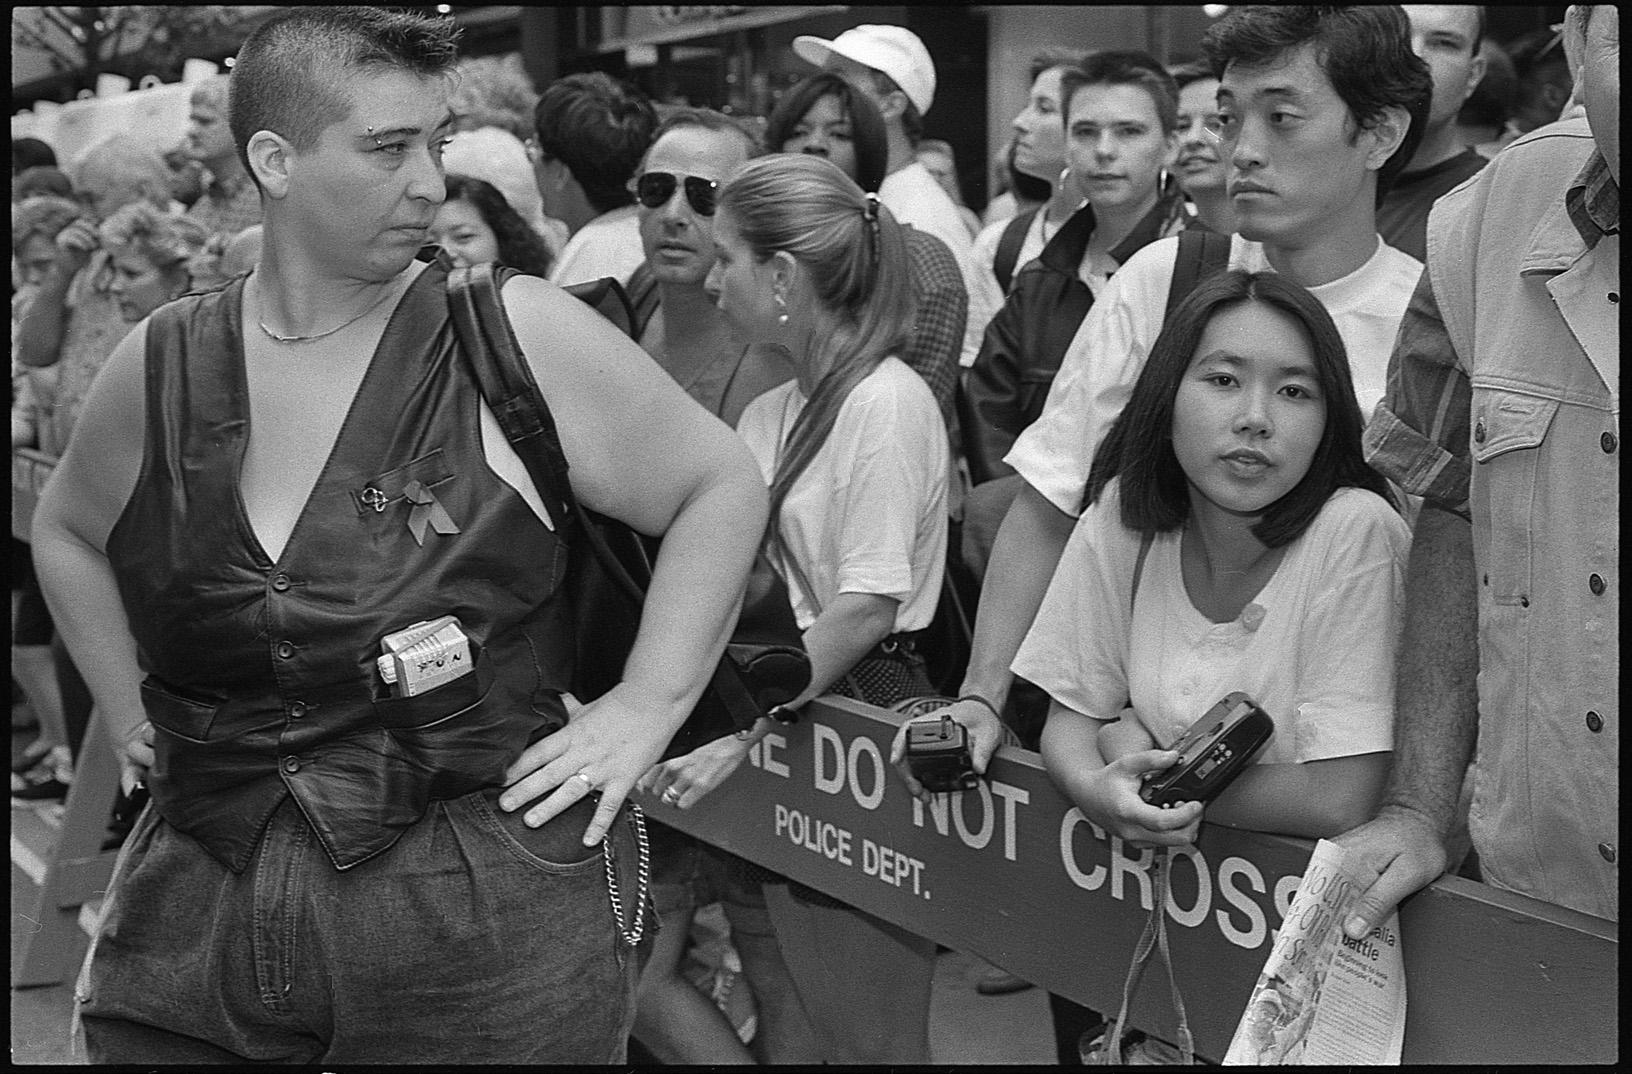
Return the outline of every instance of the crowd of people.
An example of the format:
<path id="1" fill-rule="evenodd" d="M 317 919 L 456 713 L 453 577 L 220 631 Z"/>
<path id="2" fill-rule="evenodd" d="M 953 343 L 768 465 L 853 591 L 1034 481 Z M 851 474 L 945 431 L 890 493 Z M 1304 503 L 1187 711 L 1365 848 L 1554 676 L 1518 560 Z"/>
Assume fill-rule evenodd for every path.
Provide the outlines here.
<path id="1" fill-rule="evenodd" d="M 792 45 L 812 69 L 763 119 L 656 102 L 604 72 L 568 74 L 532 95 L 504 65 L 459 59 L 451 21 L 371 8 L 286 8 L 253 31 L 228 74 L 197 84 L 182 147 L 120 134 L 59 168 L 43 142 L 13 139 L 12 443 L 57 460 L 27 547 L 15 541 L 12 672 L 37 732 L 13 757 L 13 805 L 61 802 L 93 708 L 119 747 L 124 800 L 153 802 L 107 835 L 122 850 L 75 1002 L 96 1062 L 418 1062 L 927 1063 L 934 942 L 648 818 L 627 803 L 635 789 L 687 810 L 732 778 L 774 719 L 660 760 L 711 677 L 760 552 L 785 582 L 812 676 L 788 711 L 833 694 L 889 711 L 928 695 L 969 733 L 977 773 L 1002 743 L 1032 750 L 1084 817 L 1135 846 L 1183 847 L 1208 823 L 1342 842 L 1377 876 L 1346 929 L 1360 939 L 1390 908 L 1447 871 L 1618 921 L 1618 10 L 1591 5 L 1504 50 L 1476 6 L 1231 7 L 1176 66 L 1135 50 L 1050 50 L 1006 77 L 1030 80 L 985 214 L 965 205 L 950 145 L 923 136 L 936 96 L 935 61 L 911 30 L 874 23 Z M 465 267 L 503 265 L 497 307 L 548 409 L 542 451 L 582 506 L 662 540 L 623 681 L 600 697 L 573 698 L 575 505 L 540 487 L 477 379 L 447 296 Z M 1270 747 L 1215 803 L 1152 807 L 1138 793 L 1200 713 L 1233 691 L 1250 693 L 1277 725 Z M 420 693 L 380 675 L 394 637 L 453 615 L 472 669 Z M 1059 1061 L 1074 1065 L 1105 1028 L 1099 1012 L 1050 996 Z M 566 288 L 613 279 L 633 319 L 616 327 Z M 955 660 L 942 651 L 952 608 L 977 609 Z M 905 719 L 890 758 L 909 793 L 929 798 L 904 761 Z M 1031 987 L 995 969 L 983 993 Z"/>

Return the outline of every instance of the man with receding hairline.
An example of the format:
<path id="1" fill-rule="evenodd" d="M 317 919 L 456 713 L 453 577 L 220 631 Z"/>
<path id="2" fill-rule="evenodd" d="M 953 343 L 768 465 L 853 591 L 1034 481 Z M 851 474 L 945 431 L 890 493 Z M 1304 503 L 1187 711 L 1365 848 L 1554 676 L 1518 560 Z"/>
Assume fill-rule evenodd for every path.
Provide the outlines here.
<path id="1" fill-rule="evenodd" d="M 580 524 L 568 505 L 534 484 L 483 398 L 450 319 L 447 260 L 415 260 L 445 190 L 440 154 L 451 128 L 447 76 L 455 59 L 453 24 L 380 8 L 292 8 L 274 15 L 244 42 L 233 77 L 232 131 L 266 208 L 261 257 L 249 276 L 158 309 L 115 349 L 35 516 L 35 559 L 53 614 L 119 749 L 126 785 L 143 778 L 153 793 L 118 862 L 76 996 L 91 1060 L 165 1067 L 189 1062 L 618 1064 L 625 1054 L 640 939 L 649 926 L 638 816 L 622 803 L 697 700 L 722 650 L 766 516 L 765 484 L 741 443 L 587 306 L 534 276 L 510 277 L 499 298 L 549 410 L 578 501 L 664 540 L 636 643 L 617 687 L 568 712 L 574 623 L 564 578 Z M 442 646 L 381 666 L 392 643 L 435 621 Z"/>
<path id="2" fill-rule="evenodd" d="M 229 122 L 230 75 L 219 74 L 202 81 L 194 89 L 190 97 L 188 130 L 184 147 L 189 158 L 201 165 L 205 172 L 202 194 L 189 208 L 186 215 L 202 224 L 211 233 L 229 239 L 245 229 L 261 223 L 261 202 L 258 188 L 239 158 Z"/>

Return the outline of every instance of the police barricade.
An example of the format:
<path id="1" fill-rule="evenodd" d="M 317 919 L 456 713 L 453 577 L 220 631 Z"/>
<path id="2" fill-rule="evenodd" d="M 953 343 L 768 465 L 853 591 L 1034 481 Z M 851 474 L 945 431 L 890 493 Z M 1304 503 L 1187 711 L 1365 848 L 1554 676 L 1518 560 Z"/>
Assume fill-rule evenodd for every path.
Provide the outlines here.
<path id="1" fill-rule="evenodd" d="M 954 949 L 976 954 L 1053 992 L 1115 1016 L 1131 954 L 1152 906 L 1151 849 L 1134 850 L 1087 821 L 1052 784 L 1034 752 L 1000 749 L 979 789 L 940 797 L 928 807 L 912 798 L 886 761 L 896 722 L 880 709 L 829 697 L 811 705 L 804 720 L 766 736 L 735 775 L 695 806 L 681 812 L 645 794 L 639 800 L 650 816 Z M 1451 876 L 1406 902 L 1400 914 L 1409 995 L 1403 1062 L 1613 1062 L 1617 1057 L 1618 925 Z M 1310 841 L 1204 825 L 1198 844 L 1173 852 L 1168 912 L 1172 956 L 1199 1055 L 1221 1059 L 1313 849 Z M 1152 969 L 1130 1013 L 1130 1023 L 1171 1040 L 1175 1019 L 1160 969 Z"/>

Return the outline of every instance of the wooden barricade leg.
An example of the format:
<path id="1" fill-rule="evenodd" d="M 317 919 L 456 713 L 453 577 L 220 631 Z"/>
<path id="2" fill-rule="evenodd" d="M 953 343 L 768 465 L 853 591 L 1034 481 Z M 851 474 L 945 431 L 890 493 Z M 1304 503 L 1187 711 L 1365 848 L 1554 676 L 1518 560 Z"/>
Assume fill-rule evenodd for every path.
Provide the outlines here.
<path id="1" fill-rule="evenodd" d="M 82 905 L 104 894 L 118 849 L 104 850 L 111 811 L 118 792 L 119 764 L 100 712 L 92 712 L 67 799 L 62 827 L 47 855 L 47 867 L 28 918 L 34 922 L 12 969 L 11 983 L 14 988 L 61 984 L 75 978 L 89 939 L 79 922 Z"/>

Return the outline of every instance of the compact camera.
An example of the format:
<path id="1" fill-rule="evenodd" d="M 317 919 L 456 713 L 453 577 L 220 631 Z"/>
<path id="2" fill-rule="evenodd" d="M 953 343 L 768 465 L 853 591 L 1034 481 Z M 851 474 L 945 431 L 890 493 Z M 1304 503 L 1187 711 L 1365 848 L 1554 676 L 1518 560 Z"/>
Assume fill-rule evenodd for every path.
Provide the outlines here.
<path id="1" fill-rule="evenodd" d="M 967 729 L 949 717 L 944 716 L 937 722 L 909 723 L 904 757 L 912 774 L 927 790 L 937 793 L 970 790 L 978 785 L 978 777 L 972 768 Z"/>
<path id="2" fill-rule="evenodd" d="M 1178 759 L 1170 768 L 1146 775 L 1139 793 L 1144 802 L 1158 806 L 1175 805 L 1186 801 L 1211 802 L 1248 766 L 1272 735 L 1274 728 L 1272 718 L 1245 693 L 1232 692 L 1204 713 L 1171 748 L 1179 753 Z"/>

